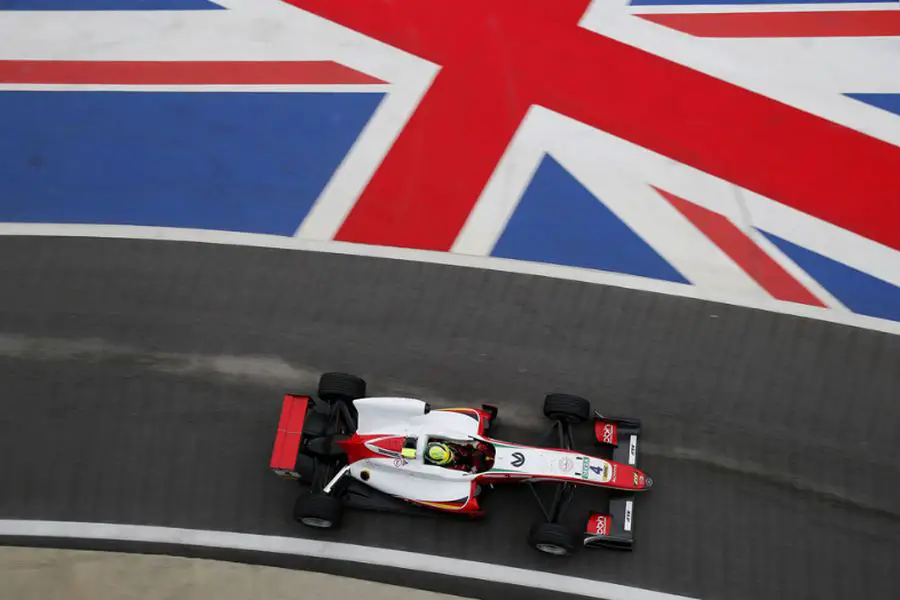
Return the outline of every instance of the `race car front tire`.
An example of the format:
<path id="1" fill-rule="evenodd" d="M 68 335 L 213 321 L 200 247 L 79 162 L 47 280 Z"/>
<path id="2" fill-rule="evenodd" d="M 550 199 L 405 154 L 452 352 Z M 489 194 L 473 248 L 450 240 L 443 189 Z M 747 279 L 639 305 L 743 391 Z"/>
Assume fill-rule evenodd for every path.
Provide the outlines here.
<path id="1" fill-rule="evenodd" d="M 322 493 L 301 494 L 297 499 L 294 508 L 294 519 L 308 527 L 327 529 L 339 528 L 342 519 L 343 507 L 341 499 Z"/>
<path id="2" fill-rule="evenodd" d="M 355 375 L 337 372 L 329 372 L 321 375 L 318 388 L 318 396 L 323 400 L 330 403 L 341 401 L 347 402 L 349 404 L 354 400 L 366 397 L 367 386 L 366 381 Z"/>
<path id="3" fill-rule="evenodd" d="M 578 547 L 576 538 L 570 529 L 563 525 L 557 523 L 543 522 L 537 522 L 531 526 L 528 538 L 529 545 L 539 551 L 556 556 L 565 556 L 573 554 Z"/>
<path id="4" fill-rule="evenodd" d="M 573 424 L 581 423 L 587 421 L 591 416 L 591 406 L 588 400 L 578 396 L 560 393 L 552 393 L 545 396 L 543 412 L 548 418 L 559 421 L 563 421 Z"/>

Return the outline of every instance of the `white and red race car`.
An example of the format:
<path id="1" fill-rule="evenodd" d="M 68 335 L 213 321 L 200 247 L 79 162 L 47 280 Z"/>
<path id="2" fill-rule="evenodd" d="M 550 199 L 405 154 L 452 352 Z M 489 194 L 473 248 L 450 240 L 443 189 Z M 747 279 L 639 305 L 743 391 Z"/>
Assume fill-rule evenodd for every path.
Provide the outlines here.
<path id="1" fill-rule="evenodd" d="M 311 395 L 285 394 L 269 468 L 280 477 L 297 480 L 309 488 L 296 499 L 294 518 L 308 527 L 331 528 L 339 526 L 344 508 L 406 512 L 439 511 L 481 518 L 485 513 L 478 502 L 485 490 L 501 483 L 525 483 L 531 485 L 545 518 L 532 526 L 528 540 L 535 549 L 555 555 L 568 555 L 579 546 L 633 549 L 633 507 L 636 493 L 650 489 L 653 480 L 637 467 L 641 423 L 635 420 L 605 417 L 593 411 L 587 399 L 567 394 L 546 395 L 543 413 L 553 421 L 556 447 L 541 447 L 498 440 L 489 435 L 498 413 L 496 407 L 433 409 L 424 400 L 400 397 L 366 397 L 366 381 L 346 373 L 324 373 L 319 380 L 318 401 Z M 579 486 L 604 487 L 613 491 L 606 511 L 589 513 L 582 535 L 560 523 L 574 491 Z M 593 419 L 595 442 L 612 450 L 609 460 L 574 450 L 570 427 Z M 456 461 L 442 466 L 429 461 L 425 448 L 436 441 L 451 449 Z M 556 483 L 556 493 L 549 507 L 534 490 L 534 483 Z"/>

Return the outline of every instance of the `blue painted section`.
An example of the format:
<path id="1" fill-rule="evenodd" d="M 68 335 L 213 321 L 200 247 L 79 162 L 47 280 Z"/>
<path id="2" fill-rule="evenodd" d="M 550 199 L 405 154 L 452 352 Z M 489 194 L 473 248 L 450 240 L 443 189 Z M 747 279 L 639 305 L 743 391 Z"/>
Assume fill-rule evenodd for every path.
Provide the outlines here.
<path id="1" fill-rule="evenodd" d="M 219 10 L 225 8 L 208 0 L 0 0 L 0 10 L 29 11 L 43 11 L 47 10 L 62 11 L 101 11 L 166 10 Z"/>
<path id="2" fill-rule="evenodd" d="M 846 96 L 866 103 L 881 109 L 900 115 L 900 94 L 876 93 L 856 93 L 852 94 L 845 94 Z"/>
<path id="3" fill-rule="evenodd" d="M 183 227 L 292 235 L 358 136 L 384 95 L 367 93 L 30 92 L 12 91 L 0 93 L 0 220 L 10 222 L 83 223 Z"/>
<path id="4" fill-rule="evenodd" d="M 785 5 L 829 4 L 854 4 L 865 3 L 896 4 L 899 0 L 630 0 L 630 4 L 634 6 L 649 5 L 674 5 L 678 6 L 701 5 Z"/>
<path id="5" fill-rule="evenodd" d="M 769 233 L 762 231 L 764 235 L 793 261 L 808 273 L 831 294 L 851 310 L 860 314 L 892 320 L 900 322 L 900 288 L 882 280 Z"/>
<path id="6" fill-rule="evenodd" d="M 553 158 L 547 155 L 543 160 L 493 251 L 492 256 L 603 270 L 683 283 L 690 283 L 640 237 L 584 187 Z"/>

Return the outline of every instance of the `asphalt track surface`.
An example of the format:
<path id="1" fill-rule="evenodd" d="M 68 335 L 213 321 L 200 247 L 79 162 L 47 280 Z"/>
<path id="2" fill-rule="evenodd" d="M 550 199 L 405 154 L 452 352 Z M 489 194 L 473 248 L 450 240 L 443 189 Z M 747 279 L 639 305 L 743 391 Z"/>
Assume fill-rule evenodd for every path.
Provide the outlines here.
<path id="1" fill-rule="evenodd" d="M 0 240 L 0 473 L 0 518 L 114 522 L 300 536 L 310 532 L 289 519 L 295 487 L 276 478 L 266 468 L 283 391 L 308 389 L 322 370 L 350 370 L 368 378 L 371 393 L 423 394 L 440 406 L 498 403 L 503 426 L 496 435 L 532 441 L 547 424 L 539 412 L 543 393 L 556 390 L 586 395 L 600 411 L 638 416 L 646 424 L 642 463 L 657 485 L 636 503 L 636 549 L 630 554 L 587 549 L 568 561 L 544 556 L 525 546 L 526 529 L 538 510 L 525 489 L 498 490 L 486 505 L 496 510 L 484 523 L 349 513 L 343 529 L 324 538 L 541 569 L 708 599 L 900 598 L 900 409 L 900 337 L 840 325 L 638 291 L 458 267 L 293 251 L 153 241 L 7 237 Z M 460 582 L 419 579 L 411 583 L 472 596 Z M 581 494 L 576 509 L 591 505 L 590 494 Z M 311 565 L 337 571 L 348 567 Z"/>

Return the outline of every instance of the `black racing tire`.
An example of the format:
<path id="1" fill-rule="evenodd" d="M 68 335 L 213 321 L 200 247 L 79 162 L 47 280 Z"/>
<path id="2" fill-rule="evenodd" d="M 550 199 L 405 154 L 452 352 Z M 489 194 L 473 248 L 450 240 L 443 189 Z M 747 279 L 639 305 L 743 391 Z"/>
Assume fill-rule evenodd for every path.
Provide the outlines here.
<path id="1" fill-rule="evenodd" d="M 340 526 L 343 513 L 343 504 L 340 498 L 327 495 L 323 493 L 302 494 L 297 498 L 294 508 L 294 519 L 307 527 L 323 529 L 334 529 Z"/>
<path id="2" fill-rule="evenodd" d="M 367 385 L 363 379 L 355 375 L 337 372 L 329 372 L 323 374 L 319 379 L 318 394 L 319 398 L 329 403 L 343 401 L 349 404 L 354 400 L 365 397 Z"/>
<path id="3" fill-rule="evenodd" d="M 591 406 L 588 400 L 578 396 L 560 393 L 552 393 L 545 397 L 543 410 L 545 415 L 552 420 L 563 421 L 573 424 L 581 423 L 587 421 L 591 416 Z"/>
<path id="4" fill-rule="evenodd" d="M 555 556 L 567 556 L 575 553 L 578 547 L 576 537 L 570 529 L 558 523 L 538 522 L 533 524 L 529 532 L 528 541 L 530 546 L 541 552 Z"/>

